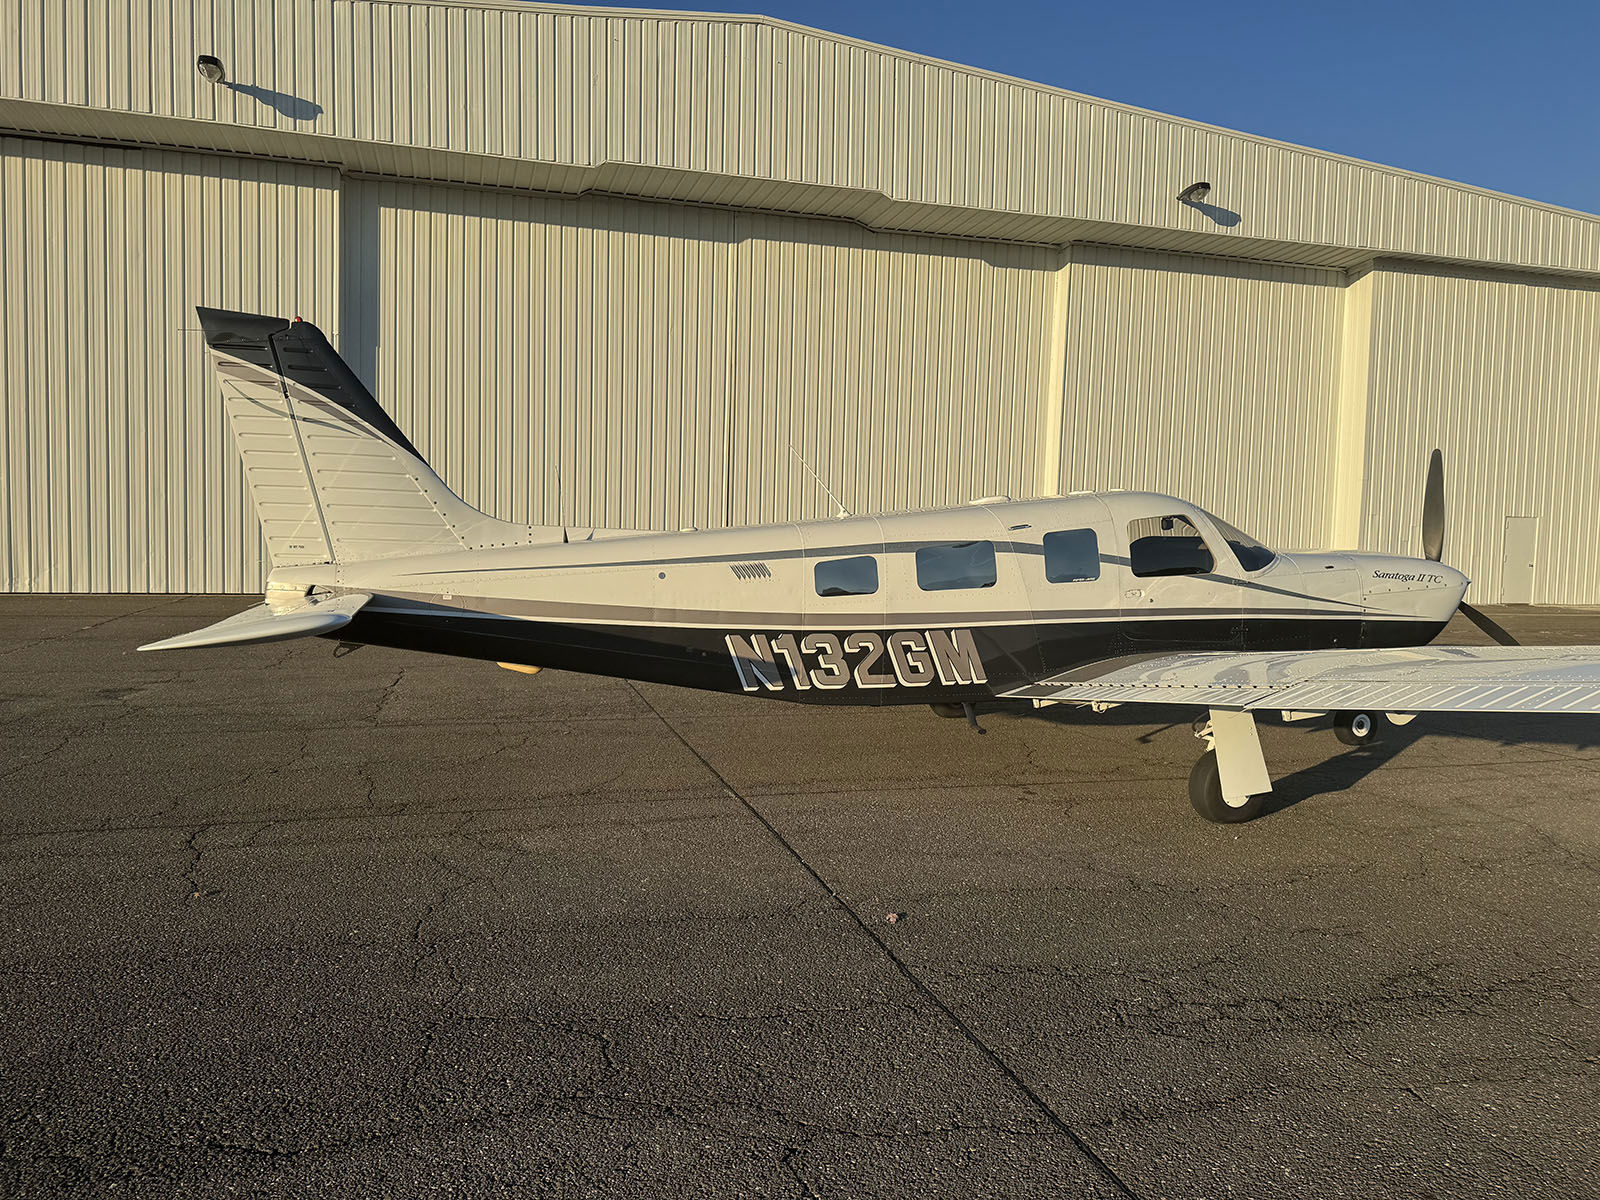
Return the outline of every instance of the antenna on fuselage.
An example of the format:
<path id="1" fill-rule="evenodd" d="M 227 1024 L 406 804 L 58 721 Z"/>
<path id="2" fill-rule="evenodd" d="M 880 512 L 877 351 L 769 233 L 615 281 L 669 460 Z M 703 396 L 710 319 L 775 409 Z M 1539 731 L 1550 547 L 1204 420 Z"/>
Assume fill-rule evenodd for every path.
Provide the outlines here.
<path id="1" fill-rule="evenodd" d="M 819 475 L 799 453 L 791 442 L 789 446 L 790 451 L 800 463 L 818 484 L 837 508 L 837 517 L 841 519 L 852 516 Z"/>

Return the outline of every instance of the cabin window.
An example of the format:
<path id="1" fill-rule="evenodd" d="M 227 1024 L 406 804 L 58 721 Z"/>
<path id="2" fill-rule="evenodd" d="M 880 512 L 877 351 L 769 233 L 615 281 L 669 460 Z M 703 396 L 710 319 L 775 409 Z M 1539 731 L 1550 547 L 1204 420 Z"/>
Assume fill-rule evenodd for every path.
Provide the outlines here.
<path id="1" fill-rule="evenodd" d="M 825 597 L 856 595 L 868 595 L 876 593 L 879 585 L 878 566 L 873 556 L 857 556 L 818 562 L 814 570 L 815 588 L 818 596 Z"/>
<path id="2" fill-rule="evenodd" d="M 1215 569 L 1215 559 L 1196 526 L 1186 516 L 1176 514 L 1136 519 L 1129 523 L 1130 563 L 1133 576 L 1152 577 L 1209 574 Z"/>
<path id="3" fill-rule="evenodd" d="M 1263 569 L 1275 560 L 1275 553 L 1254 538 L 1213 515 L 1211 518 L 1217 530 L 1232 550 L 1244 570 L 1251 573 Z"/>
<path id="4" fill-rule="evenodd" d="M 1092 581 L 1100 577 L 1100 563 L 1097 536 L 1093 529 L 1084 528 L 1046 533 L 1043 538 L 1044 567 L 1046 580 L 1053 583 Z"/>
<path id="5" fill-rule="evenodd" d="M 916 568 L 919 587 L 924 591 L 984 588 L 994 586 L 997 580 L 996 558 L 992 541 L 980 541 L 922 547 L 916 551 Z"/>

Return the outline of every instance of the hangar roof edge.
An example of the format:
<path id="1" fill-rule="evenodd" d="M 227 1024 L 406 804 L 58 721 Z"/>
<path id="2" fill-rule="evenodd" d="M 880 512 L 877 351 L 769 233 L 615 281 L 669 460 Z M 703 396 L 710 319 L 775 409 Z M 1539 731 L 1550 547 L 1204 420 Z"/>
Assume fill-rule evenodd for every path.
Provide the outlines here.
<path id="1" fill-rule="evenodd" d="M 1600 214 L 1389 164 L 1139 106 L 969 64 L 763 14 L 600 5 L 546 3 L 541 0 L 365 0 L 369 3 L 400 6 L 481 9 L 517 12 L 546 11 L 580 15 L 762 25 L 851 46 L 913 62 L 956 71 L 1008 85 L 1041 91 L 1103 108 L 1168 122 L 1202 131 L 1236 137 L 1345 164 L 1367 168 L 1599 223 Z"/>
<path id="2" fill-rule="evenodd" d="M 104 21 L 52 0 L 13 0 L 19 39 L 39 54 L 0 60 L 0 128 L 87 143 L 142 144 L 322 163 L 353 173 L 570 195 L 598 191 L 687 203 L 846 219 L 887 231 L 1056 245 L 1085 241 L 1347 268 L 1382 257 L 1589 277 L 1600 276 L 1600 216 L 1174 117 L 760 16 L 478 0 L 105 0 Z M 227 67 L 223 83 L 206 82 L 194 69 L 197 54 L 216 54 Z M 1214 185 L 1206 203 L 1179 202 L 1179 192 L 1200 179 Z"/>

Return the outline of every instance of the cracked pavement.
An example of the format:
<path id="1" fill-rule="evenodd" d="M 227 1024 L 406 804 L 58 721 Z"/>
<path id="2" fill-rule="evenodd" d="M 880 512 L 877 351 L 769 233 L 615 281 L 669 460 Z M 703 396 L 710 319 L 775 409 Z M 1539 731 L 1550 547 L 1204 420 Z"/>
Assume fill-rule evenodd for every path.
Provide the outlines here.
<path id="1" fill-rule="evenodd" d="M 922 708 L 827 710 L 365 648 L 338 658 L 327 640 L 146 656 L 132 647 L 248 608 L 245 597 L 0 597 L 0 1195 L 447 1194 L 762 1196 L 1575 1196 L 1600 1194 L 1600 926 L 1593 913 L 1600 868 L 1600 721 L 1425 716 L 1372 749 L 1346 751 L 1325 727 L 1270 725 L 1263 732 L 1280 810 L 1245 827 L 1206 826 L 1188 810 L 1184 781 L 1198 749 L 1181 710 L 991 711 L 983 738 Z M 1494 615 L 1528 641 L 1600 644 L 1600 612 L 1507 609 Z"/>

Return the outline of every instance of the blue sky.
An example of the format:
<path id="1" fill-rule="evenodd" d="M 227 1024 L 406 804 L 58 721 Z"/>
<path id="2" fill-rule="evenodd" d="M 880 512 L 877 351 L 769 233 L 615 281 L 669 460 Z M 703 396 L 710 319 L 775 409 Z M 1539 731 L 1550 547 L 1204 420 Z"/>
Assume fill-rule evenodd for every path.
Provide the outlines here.
<path id="1" fill-rule="evenodd" d="M 1600 212 L 1600 0 L 1461 0 L 1457 3 L 1354 0 L 1326 0 L 1322 3 L 1198 0 L 1122 0 L 1116 3 L 952 2 L 945 0 L 740 0 L 711 2 L 683 5 L 701 11 L 756 12 L 1167 113 L 1592 212 Z"/>

